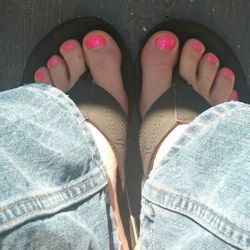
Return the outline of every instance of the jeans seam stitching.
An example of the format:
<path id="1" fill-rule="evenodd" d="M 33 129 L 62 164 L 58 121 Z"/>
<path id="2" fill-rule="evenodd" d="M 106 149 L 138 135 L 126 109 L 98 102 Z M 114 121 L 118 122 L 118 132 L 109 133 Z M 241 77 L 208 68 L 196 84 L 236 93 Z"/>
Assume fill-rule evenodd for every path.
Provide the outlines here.
<path id="1" fill-rule="evenodd" d="M 85 186 L 89 183 L 93 181 L 95 179 L 102 175 L 104 173 L 99 172 L 87 179 L 80 182 L 69 187 L 67 187 L 59 191 L 55 191 L 50 193 L 48 193 L 45 195 L 40 195 L 32 196 L 31 200 L 30 198 L 29 200 L 28 198 L 20 200 L 16 202 L 13 203 L 15 204 L 10 204 L 3 207 L 0 207 L 0 212 L 3 212 L 9 209 L 11 209 L 16 206 L 20 204 L 26 203 L 32 201 L 34 201 L 42 197 L 44 197 L 44 198 L 40 200 L 46 200 L 48 196 L 64 193 L 68 190 L 76 187 L 83 186 L 81 185 Z M 78 195 L 74 196 L 77 197 Z M 85 193 L 84 194 L 85 196 Z"/>
<path id="2" fill-rule="evenodd" d="M 178 194 L 173 194 L 175 193 L 168 192 L 156 186 L 149 184 L 148 185 L 150 189 L 152 188 L 157 190 L 162 193 L 166 194 L 172 197 L 176 200 L 177 199 L 182 199 L 186 201 L 194 203 L 198 207 L 200 207 L 206 211 L 210 212 L 219 218 L 220 221 L 226 225 L 228 225 L 233 229 L 246 236 L 249 237 L 250 233 L 249 231 L 240 229 L 234 224 L 228 221 L 228 222 L 220 215 L 213 210 L 212 209 L 208 209 L 205 205 L 193 200 Z M 185 215 L 187 214 L 192 218 L 198 218 L 202 220 L 204 222 L 208 224 L 217 231 L 218 231 L 225 237 L 231 241 L 235 242 L 232 237 L 230 237 L 226 235 L 215 227 L 211 225 L 211 223 L 206 220 L 201 216 L 201 217 L 196 215 L 188 210 L 187 210 L 180 208 L 176 208 L 168 203 L 164 206 L 155 201 L 152 200 L 145 195 L 143 193 L 143 197 L 149 201 L 161 207 L 167 207 L 171 210 L 178 212 L 180 212 L 185 211 L 181 214 Z M 244 246 L 248 246 L 248 244 L 237 242 L 237 244 L 240 244 Z"/>
<path id="3" fill-rule="evenodd" d="M 0 226 L 0 230 L 2 226 L 1 233 L 12 228 L 15 223 L 23 223 L 27 220 L 29 220 L 38 216 L 43 216 L 55 213 L 80 201 L 87 198 L 88 196 L 93 194 L 107 185 L 107 181 L 102 183 L 99 181 L 94 184 L 89 188 L 83 192 L 81 192 L 68 199 L 63 199 L 63 201 L 59 201 L 57 205 L 49 206 L 42 208 L 37 208 L 32 211 L 26 211 L 21 215 L 17 216 L 13 219 L 8 220 Z M 51 194 L 59 196 L 66 192 L 73 189 L 81 186 L 86 187 L 88 183 L 89 183 L 95 179 L 100 177 L 104 173 L 100 172 L 87 179 L 75 184 L 60 191 L 53 192 L 45 195 L 35 196 L 30 200 L 26 199 L 19 201 L 14 204 L 8 205 L 3 208 L 0 208 L 1 214 L 5 213 L 9 209 L 13 209 L 14 207 L 18 207 L 22 204 L 26 205 L 30 202 L 38 200 L 40 204 L 48 199 L 51 199 Z M 40 203 L 39 197 L 44 197 Z"/>

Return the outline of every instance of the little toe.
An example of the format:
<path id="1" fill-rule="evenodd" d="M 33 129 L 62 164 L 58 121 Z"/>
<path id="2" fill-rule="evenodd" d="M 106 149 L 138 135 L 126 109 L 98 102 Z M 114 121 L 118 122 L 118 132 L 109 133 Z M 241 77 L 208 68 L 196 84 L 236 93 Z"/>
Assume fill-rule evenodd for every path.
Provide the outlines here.
<path id="1" fill-rule="evenodd" d="M 197 70 L 198 64 L 205 50 L 205 47 L 202 42 L 196 39 L 191 39 L 187 40 L 182 49 L 181 55 L 180 57 L 179 72 L 182 77 L 190 84 L 195 85 L 197 78 L 196 80 L 197 74 Z"/>
<path id="2" fill-rule="evenodd" d="M 192 85 L 194 89 L 208 101 L 209 101 L 209 97 L 212 86 L 219 66 L 219 60 L 216 55 L 215 55 L 211 53 L 205 53 L 201 58 L 198 65 L 197 70 L 197 81 L 193 84 Z"/>
<path id="3" fill-rule="evenodd" d="M 64 92 L 67 92 L 70 88 L 71 84 L 70 86 L 69 74 L 67 66 L 64 60 L 61 56 L 55 55 L 49 59 L 49 60 L 47 64 L 48 68 L 49 68 L 51 77 L 55 86 L 56 87 Z"/>
<path id="4" fill-rule="evenodd" d="M 71 39 L 63 43 L 60 48 L 60 52 L 64 59 L 67 65 L 69 73 L 70 88 L 73 87 L 83 73 L 85 72 L 86 68 L 84 59 L 83 50 L 81 46 L 77 40 Z"/>
<path id="5" fill-rule="evenodd" d="M 232 92 L 228 101 L 238 101 L 238 97 L 239 99 L 237 91 L 234 89 Z"/>
<path id="6" fill-rule="evenodd" d="M 234 83 L 235 79 L 234 73 L 228 68 L 221 68 L 217 73 L 213 84 L 210 92 L 209 103 L 213 105 L 217 105 L 227 101 L 231 99 L 230 98 L 233 92 Z"/>
<path id="7" fill-rule="evenodd" d="M 46 67 L 41 67 L 37 70 L 36 70 L 34 78 L 35 78 L 35 82 L 38 83 L 42 83 L 52 85 L 53 83 L 52 78 L 51 78 L 49 69 Z"/>

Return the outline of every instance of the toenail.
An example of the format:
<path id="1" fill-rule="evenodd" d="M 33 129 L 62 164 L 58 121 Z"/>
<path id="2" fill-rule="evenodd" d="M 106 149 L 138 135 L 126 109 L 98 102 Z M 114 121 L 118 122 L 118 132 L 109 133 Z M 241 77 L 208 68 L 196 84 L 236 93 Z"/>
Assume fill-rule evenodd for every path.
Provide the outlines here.
<path id="1" fill-rule="evenodd" d="M 198 52 L 201 52 L 203 48 L 202 44 L 201 43 L 196 41 L 197 42 L 193 42 L 192 44 L 192 48 Z"/>
<path id="2" fill-rule="evenodd" d="M 57 65 L 58 63 L 58 58 L 54 56 L 48 61 L 48 65 L 51 67 L 53 67 Z"/>
<path id="3" fill-rule="evenodd" d="M 234 78 L 234 74 L 231 70 L 227 69 L 224 69 L 223 73 L 226 78 L 230 80 L 232 80 Z"/>
<path id="4" fill-rule="evenodd" d="M 40 71 L 38 71 L 35 75 L 35 80 L 38 81 L 42 81 L 44 77 L 44 73 Z"/>
<path id="5" fill-rule="evenodd" d="M 67 52 L 75 48 L 75 43 L 71 42 L 67 42 L 63 44 L 63 49 L 66 53 Z"/>
<path id="6" fill-rule="evenodd" d="M 207 56 L 207 61 L 213 64 L 217 64 L 218 60 L 217 60 L 216 56 L 210 54 L 210 55 Z"/>
<path id="7" fill-rule="evenodd" d="M 237 101 L 238 99 L 238 95 L 236 91 L 237 90 L 233 90 L 231 95 L 230 100 Z"/>
<path id="8" fill-rule="evenodd" d="M 88 37 L 85 41 L 85 46 L 89 49 L 95 49 L 103 47 L 106 42 L 105 38 L 101 36 L 97 35 L 90 35 L 92 36 L 88 36 Z"/>
<path id="9" fill-rule="evenodd" d="M 156 43 L 156 47 L 159 49 L 166 50 L 164 51 L 170 52 L 174 49 L 176 44 L 176 40 L 173 37 L 169 36 L 160 36 L 162 37 L 158 37 L 155 42 Z"/>

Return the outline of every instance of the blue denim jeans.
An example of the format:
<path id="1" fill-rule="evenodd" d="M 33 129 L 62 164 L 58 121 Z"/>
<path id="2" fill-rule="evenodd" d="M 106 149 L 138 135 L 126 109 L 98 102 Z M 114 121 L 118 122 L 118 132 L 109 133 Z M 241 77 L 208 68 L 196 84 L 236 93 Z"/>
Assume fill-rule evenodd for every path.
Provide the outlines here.
<path id="1" fill-rule="evenodd" d="M 189 125 L 180 138 L 166 155 L 162 158 L 160 163 L 152 170 L 143 190 L 141 221 L 141 249 L 188 249 L 192 250 L 208 249 L 250 249 L 250 106 L 239 102 L 229 102 L 210 109 L 200 115 Z"/>
<path id="2" fill-rule="evenodd" d="M 61 91 L 48 85 L 33 84 L 0 93 L 0 240 L 0 249 L 16 249 L 20 250 L 39 249 L 119 249 L 120 245 L 115 225 L 107 189 L 108 178 L 106 168 L 101 159 L 94 140 L 83 117 L 73 102 Z M 190 124 L 181 137 L 153 170 L 143 188 L 140 239 L 140 249 L 250 249 L 250 109 L 249 105 L 236 102 L 230 102 L 210 109 L 202 114 Z"/>

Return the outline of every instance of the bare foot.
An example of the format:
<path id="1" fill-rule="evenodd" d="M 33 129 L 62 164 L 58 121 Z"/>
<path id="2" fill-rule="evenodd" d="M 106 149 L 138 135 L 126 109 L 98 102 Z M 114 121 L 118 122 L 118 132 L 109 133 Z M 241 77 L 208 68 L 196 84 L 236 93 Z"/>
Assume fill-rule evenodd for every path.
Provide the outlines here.
<path id="1" fill-rule="evenodd" d="M 237 100 L 237 94 L 235 90 L 233 90 L 235 78 L 233 72 L 228 68 L 223 68 L 219 69 L 219 59 L 212 53 L 205 53 L 205 47 L 202 42 L 196 39 L 189 39 L 186 42 L 181 52 L 180 59 L 179 73 L 193 88 L 197 92 L 212 105 L 216 105 L 231 100 Z M 142 69 L 142 91 L 140 103 L 140 109 L 141 117 L 144 118 L 146 113 L 154 102 L 169 88 L 171 87 L 172 81 L 172 73 L 178 57 L 179 43 L 178 38 L 172 33 L 168 31 L 159 31 L 152 36 L 147 42 L 143 50 L 141 59 Z M 154 165 L 156 165 L 160 158 L 167 152 L 182 133 L 187 125 L 185 124 L 181 124 L 176 127 L 163 141 L 155 157 Z"/>
<path id="2" fill-rule="evenodd" d="M 37 70 L 35 74 L 35 81 L 38 83 L 44 83 L 51 84 L 63 91 L 66 92 L 72 88 L 80 77 L 85 71 L 87 66 L 90 70 L 94 81 L 112 95 L 120 104 L 125 112 L 126 114 L 128 111 L 127 97 L 123 85 L 121 71 L 121 53 L 118 46 L 109 34 L 105 32 L 96 30 L 89 33 L 83 38 L 82 45 L 77 41 L 73 39 L 65 41 L 60 48 L 61 55 L 55 55 L 50 58 L 47 64 L 47 67 L 42 67 Z M 124 231 L 119 210 L 116 189 L 117 162 L 113 151 L 109 143 L 100 131 L 90 123 L 87 124 L 91 131 L 96 142 L 102 159 L 107 168 L 110 179 L 109 184 L 109 189 L 115 220 L 122 245 L 122 249 L 128 249 L 128 243 Z"/>

